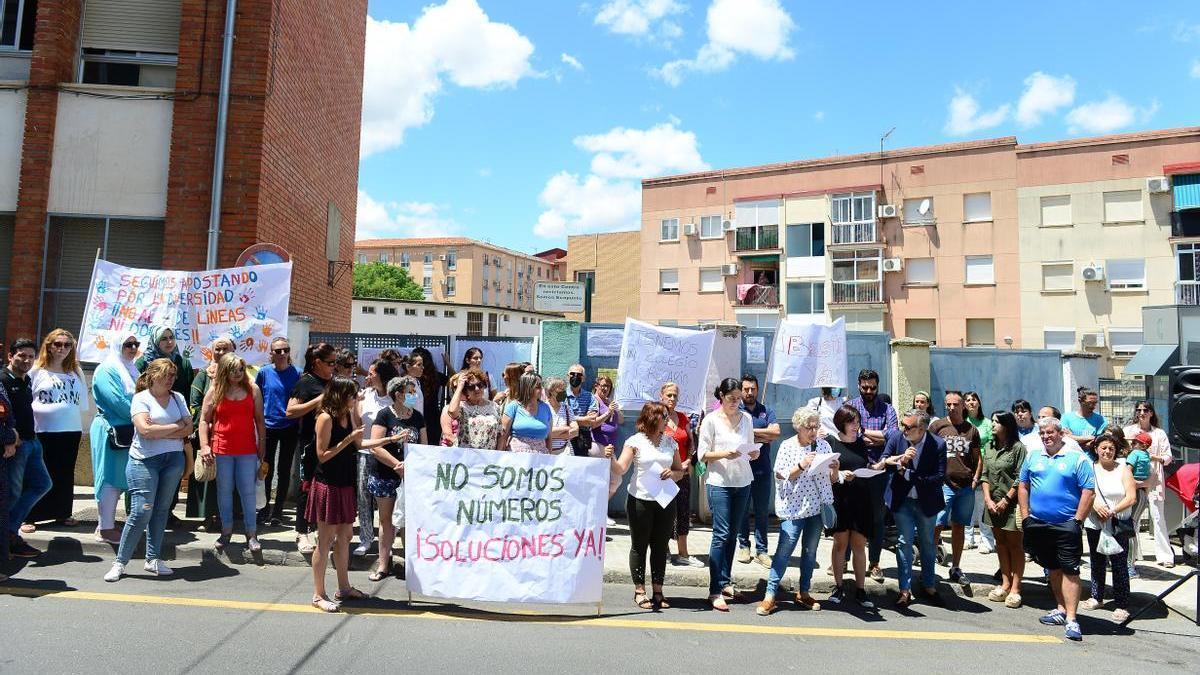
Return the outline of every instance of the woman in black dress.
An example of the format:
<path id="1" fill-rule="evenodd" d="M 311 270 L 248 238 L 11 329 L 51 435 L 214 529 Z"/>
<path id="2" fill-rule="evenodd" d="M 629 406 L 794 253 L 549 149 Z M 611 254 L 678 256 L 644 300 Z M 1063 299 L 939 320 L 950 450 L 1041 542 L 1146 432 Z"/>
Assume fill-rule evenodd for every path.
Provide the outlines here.
<path id="1" fill-rule="evenodd" d="M 837 524 L 831 529 L 834 539 L 832 565 L 835 589 L 829 600 L 832 604 L 840 604 L 844 597 L 842 581 L 847 559 L 846 550 L 848 545 L 851 550 L 856 589 L 855 596 L 858 603 L 867 610 L 876 607 L 865 592 L 866 555 L 867 543 L 873 532 L 874 520 L 868 479 L 854 475 L 856 470 L 865 469 L 882 470 L 883 463 L 871 465 L 866 446 L 860 435 L 861 423 L 858 412 L 851 405 L 842 405 L 835 414 L 833 420 L 839 434 L 825 437 L 833 452 L 839 453 L 839 477 L 833 488 Z"/>

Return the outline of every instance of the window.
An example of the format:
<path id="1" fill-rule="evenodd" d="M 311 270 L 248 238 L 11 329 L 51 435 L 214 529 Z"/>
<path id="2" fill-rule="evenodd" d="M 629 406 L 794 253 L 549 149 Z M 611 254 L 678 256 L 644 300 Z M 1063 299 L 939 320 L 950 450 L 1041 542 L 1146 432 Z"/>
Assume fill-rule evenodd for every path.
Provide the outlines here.
<path id="1" fill-rule="evenodd" d="M 537 268 L 537 275 L 539 279 L 544 277 L 543 276 L 543 270 L 541 267 Z"/>
<path id="2" fill-rule="evenodd" d="M 428 276 L 425 276 L 422 283 L 424 295 L 428 297 L 432 295 L 432 277 Z"/>
<path id="3" fill-rule="evenodd" d="M 482 290 L 482 300 L 480 304 L 487 305 L 489 302 L 488 297 L 489 299 L 489 290 L 485 282 L 485 286 Z"/>
<path id="4" fill-rule="evenodd" d="M 1109 259 L 1105 261 L 1105 274 L 1109 289 L 1145 289 L 1145 258 L 1132 258 L 1130 259 Z"/>
<path id="5" fill-rule="evenodd" d="M 405 316 L 416 317 L 417 315 L 417 310 L 414 308 L 405 308 Z"/>
<path id="6" fill-rule="evenodd" d="M 660 270 L 660 292 L 678 292 L 679 288 L 678 269 L 670 269 L 668 270 Z"/>
<path id="7" fill-rule="evenodd" d="M 911 258 L 904 261 L 905 272 L 906 276 L 906 283 L 910 285 L 931 285 L 936 283 L 935 259 L 931 258 Z"/>
<path id="8" fill-rule="evenodd" d="M 785 234 L 786 256 L 791 257 L 820 257 L 825 255 L 824 223 L 810 223 L 808 224 L 790 224 L 786 226 Z"/>
<path id="9" fill-rule="evenodd" d="M 700 234 L 701 238 L 719 238 L 723 236 L 722 225 L 722 220 L 720 215 L 714 215 L 710 216 L 702 216 L 700 220 Z"/>
<path id="10" fill-rule="evenodd" d="M 1062 351 L 1076 349 L 1076 332 L 1074 328 L 1064 328 L 1046 327 L 1044 330 L 1044 347 L 1047 349 L 1054 349 Z"/>
<path id="11" fill-rule="evenodd" d="M 574 280 L 577 282 L 585 282 L 583 283 L 591 282 L 591 290 L 594 295 L 596 289 L 595 282 L 595 270 L 590 270 L 588 271 L 576 271 L 574 274 Z"/>
<path id="12" fill-rule="evenodd" d="M 445 294 L 447 297 L 456 296 L 456 281 L 455 277 L 450 276 L 445 279 L 446 284 L 445 289 Z"/>
<path id="13" fill-rule="evenodd" d="M 524 317 L 523 315 L 522 320 L 523 325 L 528 323 L 528 317 Z"/>
<path id="14" fill-rule="evenodd" d="M 1104 210 L 1104 223 L 1110 223 L 1140 222 L 1144 220 L 1142 201 L 1142 192 L 1138 190 L 1106 192 L 1103 194 Z"/>
<path id="15" fill-rule="evenodd" d="M 991 195 L 986 193 L 981 193 L 965 194 L 963 199 L 964 201 L 964 222 L 973 222 L 988 221 L 992 220 Z"/>
<path id="16" fill-rule="evenodd" d="M 834 224 L 875 223 L 875 192 L 861 192 L 859 193 L 845 193 L 831 195 L 831 220 Z"/>
<path id="17" fill-rule="evenodd" d="M 745 228 L 766 226 L 779 224 L 780 200 L 765 200 L 759 201 L 743 202 L 736 204 L 735 213 L 736 224 L 737 228 Z"/>
<path id="18" fill-rule="evenodd" d="M 431 265 L 433 261 L 433 253 L 428 251 L 423 253 L 423 264 Z"/>
<path id="19" fill-rule="evenodd" d="M 1058 226 L 1072 226 L 1071 198 L 1069 195 L 1056 195 L 1040 197 L 1041 225 L 1045 227 Z"/>
<path id="20" fill-rule="evenodd" d="M 984 256 L 965 256 L 965 284 L 991 285 L 995 283 L 994 277 L 993 260 L 991 255 Z"/>
<path id="21" fill-rule="evenodd" d="M 450 249 L 446 255 L 447 269 L 452 270 L 457 270 L 457 251 L 454 249 Z"/>
<path id="22" fill-rule="evenodd" d="M 903 221 L 906 224 L 929 224 L 935 222 L 934 211 L 934 199 L 931 197 L 921 197 L 923 198 L 905 199 L 903 205 L 904 210 Z"/>
<path id="23" fill-rule="evenodd" d="M 443 318 L 456 318 L 456 310 L 443 310 Z"/>
<path id="24" fill-rule="evenodd" d="M 1200 244 L 1190 243 L 1192 244 L 1177 244 L 1178 281 L 1183 282 L 1194 283 L 1200 279 Z"/>
<path id="25" fill-rule="evenodd" d="M 679 238 L 679 218 L 661 219 L 660 228 L 660 241 L 677 241 Z"/>
<path id="26" fill-rule="evenodd" d="M 139 2 L 134 12 L 127 0 L 89 0 L 84 4 L 80 26 L 81 64 L 80 81 L 84 83 L 173 88 L 177 61 L 181 9 L 179 1 Z"/>
<path id="27" fill-rule="evenodd" d="M 1073 291 L 1075 281 L 1074 266 L 1072 262 L 1043 262 L 1042 267 L 1042 290 L 1050 292 L 1063 291 Z"/>
<path id="28" fill-rule="evenodd" d="M 825 306 L 825 289 L 823 281 L 814 283 L 791 283 L 786 286 L 786 308 L 787 314 L 824 314 Z"/>
<path id="29" fill-rule="evenodd" d="M 498 315 L 494 312 L 488 314 L 488 336 L 494 336 L 498 334 Z"/>
<path id="30" fill-rule="evenodd" d="M 1142 347 L 1143 339 L 1143 331 L 1138 328 L 1117 328 L 1109 327 L 1109 343 L 1111 351 L 1114 356 L 1133 356 Z"/>
<path id="31" fill-rule="evenodd" d="M 483 336 L 483 313 L 478 311 L 467 311 L 467 326 L 466 328 L 468 336 Z"/>
<path id="32" fill-rule="evenodd" d="M 966 319 L 966 345 L 969 347 L 991 347 L 995 345 L 994 326 L 994 319 L 989 318 L 985 319 Z"/>
<path id="33" fill-rule="evenodd" d="M 357 255 L 357 261 L 359 264 L 363 264 L 367 263 L 367 256 L 368 255 L 361 253 Z"/>
<path id="34" fill-rule="evenodd" d="M 503 321 L 506 322 L 510 322 L 510 315 L 506 313 L 503 316 Z"/>
<path id="35" fill-rule="evenodd" d="M 402 252 L 400 255 L 400 266 L 404 269 L 409 269 L 410 265 L 410 254 L 407 252 Z"/>
<path id="36" fill-rule="evenodd" d="M 388 254 L 382 252 L 379 256 L 379 262 L 383 263 L 387 263 L 389 262 L 389 258 Z"/>
<path id="37" fill-rule="evenodd" d="M 364 305 L 361 308 L 361 314 L 367 314 L 372 315 L 376 313 L 376 309 L 374 306 Z"/>
<path id="38" fill-rule="evenodd" d="M 428 318 L 435 318 L 437 313 L 435 309 L 424 309 L 424 316 Z"/>
<path id="39" fill-rule="evenodd" d="M 397 308 L 393 307 L 383 307 L 383 314 L 386 316 L 393 316 L 397 315 Z"/>
<path id="40" fill-rule="evenodd" d="M 483 277 L 484 285 L 486 286 L 489 279 L 490 273 L 490 269 L 485 260 L 485 264 L 483 268 L 483 272 L 482 277 Z"/>
<path id="41" fill-rule="evenodd" d="M 881 283 L 881 251 L 877 249 L 858 249 L 846 251 L 833 251 L 832 256 L 832 288 L 833 294 L 832 303 L 875 303 L 882 302 Z"/>
<path id="42" fill-rule="evenodd" d="M 926 341 L 932 344 L 936 344 L 936 319 L 928 318 L 911 318 L 905 320 L 905 331 L 906 337 Z"/>
<path id="43" fill-rule="evenodd" d="M 725 288 L 721 268 L 701 268 L 699 271 L 699 288 L 700 292 L 724 292 Z"/>
<path id="44" fill-rule="evenodd" d="M 493 264 L 496 268 L 500 268 L 501 266 L 501 262 L 499 258 L 497 257 L 493 257 Z"/>
<path id="45" fill-rule="evenodd" d="M 3 13 L 0 17 L 0 50 L 17 50 L 32 51 L 37 10 L 37 0 L 2 0 L 0 4 L 3 8 Z"/>

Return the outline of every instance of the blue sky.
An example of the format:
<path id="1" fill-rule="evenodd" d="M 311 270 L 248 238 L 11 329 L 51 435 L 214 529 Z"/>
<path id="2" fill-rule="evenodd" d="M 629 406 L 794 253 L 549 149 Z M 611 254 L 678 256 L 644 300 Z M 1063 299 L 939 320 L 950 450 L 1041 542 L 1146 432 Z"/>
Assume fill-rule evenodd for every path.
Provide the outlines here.
<path id="1" fill-rule="evenodd" d="M 1200 17 L 1186 2 L 1160 1 L 1153 11 L 1128 2 L 911 3 L 918 11 L 893 2 L 822 3 L 792 0 L 513 0 L 443 0 L 434 4 L 404 0 L 369 0 L 358 238 L 459 234 L 529 252 L 566 244 L 567 234 L 637 228 L 640 204 L 639 177 L 877 150 L 881 134 L 895 126 L 889 148 L 1012 135 L 1024 142 L 1200 124 Z"/>

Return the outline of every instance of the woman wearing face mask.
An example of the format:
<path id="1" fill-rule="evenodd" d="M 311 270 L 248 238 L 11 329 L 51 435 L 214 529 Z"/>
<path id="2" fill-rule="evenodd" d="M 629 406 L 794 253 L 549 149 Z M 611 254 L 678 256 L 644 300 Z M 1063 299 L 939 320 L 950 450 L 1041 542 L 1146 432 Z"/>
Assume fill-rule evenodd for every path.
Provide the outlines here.
<path id="1" fill-rule="evenodd" d="M 98 508 L 98 523 L 95 535 L 97 540 L 119 545 L 120 531 L 116 526 L 115 515 L 120 495 L 128 489 L 125 471 L 134 428 L 130 413 L 138 372 L 135 365 L 140 343 L 135 335 L 128 334 L 95 371 L 92 380 L 92 394 L 97 406 L 97 412 L 90 429 L 90 441 L 94 481 L 94 491 Z"/>
<path id="2" fill-rule="evenodd" d="M 554 412 L 550 440 L 550 449 L 552 454 L 560 454 L 568 447 L 571 440 L 579 435 L 579 427 L 578 423 L 566 402 L 566 383 L 560 378 L 549 378 L 545 385 L 546 401 Z"/>
<path id="3" fill-rule="evenodd" d="M 369 478 L 374 472 L 375 458 L 372 453 L 372 447 L 367 441 L 358 445 L 357 488 L 356 492 L 358 511 L 357 519 L 358 525 L 359 543 L 352 553 L 357 557 L 366 556 L 375 540 L 374 521 L 374 501 L 367 485 Z M 386 384 L 400 375 L 390 362 L 378 359 L 368 367 L 364 388 L 359 392 L 358 411 L 363 423 L 364 435 L 370 436 L 375 416 L 382 410 L 391 404 L 391 399 L 387 396 Z"/>
<path id="4" fill-rule="evenodd" d="M 371 439 L 363 443 L 373 453 L 375 461 L 367 485 L 367 491 L 378 503 L 380 515 L 379 561 L 368 578 L 372 581 L 379 581 L 392 573 L 392 549 L 396 534 L 393 515 L 404 472 L 404 451 L 408 443 L 426 444 L 426 431 L 421 413 L 415 408 L 417 397 L 415 391 L 420 385 L 415 379 L 407 376 L 394 378 L 388 382 L 386 389 L 390 404 L 375 415 L 370 426 Z"/>
<path id="5" fill-rule="evenodd" d="M 446 409 L 447 413 L 457 420 L 458 428 L 456 446 L 480 449 L 497 449 L 501 428 L 499 407 L 486 397 L 487 387 L 485 373 L 477 368 L 459 371 L 454 393 Z"/>

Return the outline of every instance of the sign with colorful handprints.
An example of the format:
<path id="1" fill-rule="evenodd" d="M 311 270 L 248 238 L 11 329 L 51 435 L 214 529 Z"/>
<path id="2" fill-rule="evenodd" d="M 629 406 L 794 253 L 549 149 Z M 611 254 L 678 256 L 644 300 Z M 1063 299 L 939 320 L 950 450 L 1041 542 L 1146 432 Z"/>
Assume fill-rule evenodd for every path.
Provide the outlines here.
<path id="1" fill-rule="evenodd" d="M 291 262 L 192 272 L 128 268 L 97 258 L 79 337 L 79 358 L 88 362 L 100 362 L 130 334 L 138 336 L 145 346 L 154 325 L 165 325 L 173 328 L 182 354 L 198 367 L 206 364 L 212 355 L 209 346 L 216 338 L 227 337 L 233 340 L 240 355 L 251 365 L 267 362 L 271 338 L 286 335 L 292 266 Z"/>

